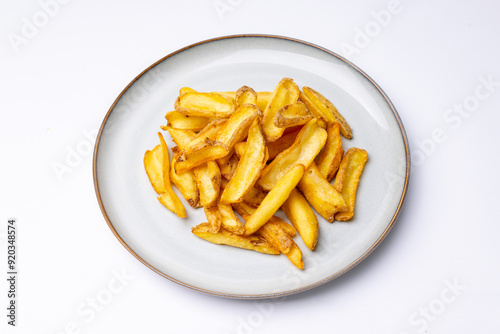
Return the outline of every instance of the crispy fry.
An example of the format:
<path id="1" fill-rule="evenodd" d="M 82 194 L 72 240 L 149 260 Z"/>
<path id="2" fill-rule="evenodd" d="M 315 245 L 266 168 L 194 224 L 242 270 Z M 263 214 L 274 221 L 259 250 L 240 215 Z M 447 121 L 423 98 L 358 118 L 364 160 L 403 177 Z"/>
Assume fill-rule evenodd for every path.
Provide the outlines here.
<path id="1" fill-rule="evenodd" d="M 273 93 L 274 92 L 262 91 L 258 91 L 257 94 L 256 106 L 262 111 L 264 111 Z M 216 93 L 224 96 L 227 98 L 231 99 L 236 100 L 236 92 L 233 92 L 227 91 L 225 92 L 216 92 Z"/>
<path id="2" fill-rule="evenodd" d="M 317 161 L 317 166 L 319 171 L 327 181 L 331 181 L 335 175 L 339 167 L 344 153 L 341 138 L 339 132 L 339 123 L 334 123 L 328 128 L 327 132 L 328 134 L 326 143 Z"/>
<path id="3" fill-rule="evenodd" d="M 266 254 L 277 255 L 281 253 L 271 245 L 268 241 L 261 237 L 256 235 L 246 236 L 241 236 L 222 229 L 217 233 L 211 233 L 209 223 L 202 223 L 192 228 L 192 233 L 205 240 L 220 245 L 226 245 L 246 249 L 255 251 Z"/>
<path id="4" fill-rule="evenodd" d="M 243 235 L 245 231 L 243 224 L 234 213 L 232 206 L 228 204 L 218 203 L 217 207 L 221 214 L 222 222 L 222 227 L 226 230 L 238 235 Z"/>
<path id="5" fill-rule="evenodd" d="M 209 226 L 208 232 L 213 233 L 218 233 L 222 225 L 222 216 L 220 211 L 219 210 L 217 205 L 216 205 L 208 207 L 204 207 L 204 210 Z"/>
<path id="6" fill-rule="evenodd" d="M 238 107 L 236 111 L 227 121 L 217 134 L 216 141 L 225 146 L 228 151 L 232 150 L 235 144 L 243 140 L 248 132 L 248 130 L 254 119 L 259 119 L 263 113 L 254 105 L 246 104 Z"/>
<path id="7" fill-rule="evenodd" d="M 257 103 L 257 94 L 251 87 L 247 86 L 243 86 L 237 90 L 235 95 L 235 99 L 238 106 L 240 106 L 246 104 L 251 104 L 256 105 Z"/>
<path id="8" fill-rule="evenodd" d="M 304 243 L 310 250 L 314 250 L 317 243 L 319 231 L 318 221 L 314 212 L 304 196 L 296 189 L 293 189 L 288 198 L 282 206 L 282 208 L 286 215 L 301 237 Z"/>
<path id="9" fill-rule="evenodd" d="M 220 193 L 220 189 L 221 177 L 220 170 L 216 162 L 212 161 L 208 161 L 208 162 L 204 164 L 193 169 L 194 174 L 196 179 L 197 186 L 199 190 L 200 194 L 200 204 L 204 207 L 209 207 L 213 205 L 217 202 Z"/>
<path id="10" fill-rule="evenodd" d="M 290 261 L 299 269 L 304 269 L 304 265 L 302 257 L 302 252 L 298 246 L 294 241 L 292 245 L 292 246 L 287 254 L 285 254 Z"/>
<path id="11" fill-rule="evenodd" d="M 225 157 L 217 160 L 216 161 L 219 166 L 222 175 L 226 180 L 230 180 L 233 176 L 239 163 L 238 159 L 237 159 L 236 155 L 232 154 L 229 159 L 225 159 Z"/>
<path id="12" fill-rule="evenodd" d="M 174 168 L 172 166 L 170 169 L 170 179 L 179 190 L 185 199 L 190 205 L 191 207 L 196 208 L 200 207 L 200 197 L 198 187 L 196 182 L 196 178 L 193 171 L 191 170 L 185 172 L 180 174 L 176 173 Z M 172 160 L 176 159 L 175 155 Z"/>
<path id="13" fill-rule="evenodd" d="M 196 135 L 195 131 L 182 129 L 177 129 L 167 125 L 167 126 L 161 128 L 164 130 L 168 131 L 172 139 L 177 146 L 182 151 Z"/>
<path id="14" fill-rule="evenodd" d="M 169 175 L 170 169 L 170 164 L 168 152 L 168 147 L 166 143 L 162 134 L 158 131 L 158 136 L 160 140 L 160 144 L 161 152 L 159 155 L 161 156 L 161 171 L 164 189 L 164 192 L 159 195 L 158 200 L 165 206 L 174 213 L 181 218 L 186 218 L 187 216 L 186 211 L 182 203 L 178 197 L 173 190 L 171 186 Z"/>
<path id="15" fill-rule="evenodd" d="M 284 174 L 296 165 L 301 164 L 307 167 L 315 158 L 320 151 L 326 141 L 327 137 L 326 130 L 320 127 L 316 119 L 313 119 L 305 125 L 297 136 L 293 144 L 289 148 L 282 152 L 262 171 L 262 175 L 257 184 L 265 190 L 269 191 Z"/>
<path id="16" fill-rule="evenodd" d="M 226 119 L 217 119 L 212 121 L 208 124 L 189 141 L 189 142 L 182 146 L 184 154 L 189 154 L 197 152 L 209 146 L 220 145 L 217 141 L 217 136 L 219 132 L 223 129 L 226 124 Z"/>
<path id="17" fill-rule="evenodd" d="M 144 155 L 144 159 L 143 160 L 146 173 L 153 188 L 157 194 L 161 194 L 165 192 L 165 188 L 163 180 L 163 172 L 162 168 L 163 154 L 162 150 L 161 145 L 157 145 L 153 150 L 147 150 Z"/>
<path id="18" fill-rule="evenodd" d="M 259 207 L 257 209 L 248 219 L 245 224 L 245 235 L 249 235 L 255 232 L 272 217 L 285 201 L 290 193 L 295 187 L 303 176 L 305 168 L 303 164 L 298 164 L 291 169 L 281 177 L 275 185 L 266 196 Z"/>
<path id="19" fill-rule="evenodd" d="M 192 116 L 211 117 L 223 118 L 228 117 L 235 111 L 235 103 L 233 99 L 229 99 L 217 93 L 202 93 L 194 91 L 190 91 L 178 96 L 174 105 L 174 109 L 186 115 Z"/>
<path id="20" fill-rule="evenodd" d="M 293 240 L 291 237 L 283 228 L 279 223 L 268 221 L 263 226 L 258 229 L 257 233 L 263 237 L 271 244 L 277 249 L 281 252 L 285 254 L 289 253 L 290 249 L 293 244 Z"/>
<path id="21" fill-rule="evenodd" d="M 315 117 L 322 118 L 327 122 L 328 126 L 331 126 L 333 123 L 338 122 L 340 126 L 340 131 L 343 136 L 348 139 L 352 138 L 352 129 L 342 115 L 338 111 L 336 107 L 327 99 L 321 94 L 313 89 L 309 87 L 305 86 L 300 94 L 300 98 L 302 102 L 304 102 L 309 110 Z"/>
<path id="22" fill-rule="evenodd" d="M 307 108 L 303 102 L 297 100 L 297 102 L 286 105 L 279 109 L 276 113 L 273 121 L 274 125 L 280 128 L 287 128 L 305 124 L 314 117 L 310 114 Z"/>
<path id="23" fill-rule="evenodd" d="M 210 118 L 206 117 L 189 116 L 174 110 L 175 111 L 168 112 L 165 116 L 168 125 L 174 128 L 179 129 L 198 131 L 202 130 L 210 122 Z"/>
<path id="24" fill-rule="evenodd" d="M 255 119 L 250 127 L 245 153 L 243 155 L 237 166 L 233 176 L 222 193 L 221 198 L 221 203 L 233 203 L 243 201 L 244 197 L 254 185 L 260 176 L 260 173 L 264 167 L 267 160 L 267 150 L 265 140 L 261 128 L 259 119 Z"/>
<path id="25" fill-rule="evenodd" d="M 335 214 L 340 211 L 346 210 L 347 206 L 340 192 L 337 191 L 319 172 L 314 161 L 305 172 L 298 185 L 300 189 L 311 205 L 319 214 L 329 222 L 333 222 Z"/>
<path id="26" fill-rule="evenodd" d="M 277 127 L 274 123 L 275 116 L 279 109 L 289 104 L 296 103 L 300 95 L 300 91 L 298 87 L 291 78 L 283 78 L 276 87 L 263 113 L 262 126 L 266 141 L 272 142 L 281 137 L 284 131 L 284 128 Z"/>
<path id="27" fill-rule="evenodd" d="M 348 149 L 344 157 L 341 162 L 334 185 L 335 189 L 341 193 L 347 205 L 348 209 L 335 215 L 335 219 L 341 221 L 345 221 L 350 219 L 354 216 L 355 200 L 360 177 L 364 168 L 364 166 L 368 158 L 368 154 L 365 150 L 353 147 L 353 148 Z"/>

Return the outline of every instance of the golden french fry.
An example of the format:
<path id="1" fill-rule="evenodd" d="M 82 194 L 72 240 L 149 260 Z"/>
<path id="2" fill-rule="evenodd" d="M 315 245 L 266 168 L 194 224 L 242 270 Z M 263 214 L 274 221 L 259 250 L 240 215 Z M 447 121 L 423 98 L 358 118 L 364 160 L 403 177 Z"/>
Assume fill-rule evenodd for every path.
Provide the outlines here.
<path id="1" fill-rule="evenodd" d="M 267 152 L 266 143 L 261 128 L 259 119 L 255 119 L 250 127 L 245 152 L 241 158 L 232 177 L 222 193 L 220 202 L 225 203 L 233 203 L 243 201 L 244 197 L 255 184 L 260 175 L 260 173 L 264 167 L 267 160 Z"/>
<path id="2" fill-rule="evenodd" d="M 254 207 L 244 202 L 239 203 L 233 203 L 232 206 L 235 211 L 241 216 L 242 216 L 245 221 L 256 211 L 256 207 Z M 290 225 L 278 216 L 272 216 L 268 222 L 276 223 L 280 225 L 286 232 L 290 237 L 294 237 L 296 235 L 297 231 L 294 226 Z"/>
<path id="3" fill-rule="evenodd" d="M 303 164 L 298 164 L 284 174 L 266 196 L 258 208 L 248 219 L 245 224 L 245 235 L 249 235 L 255 232 L 271 218 L 277 210 L 278 210 L 288 197 L 290 193 L 295 187 L 303 176 L 305 168 Z"/>
<path id="4" fill-rule="evenodd" d="M 345 119 L 338 111 L 336 107 L 327 99 L 321 94 L 313 89 L 309 87 L 305 86 L 300 94 L 301 101 L 305 103 L 308 109 L 315 117 L 322 118 L 327 122 L 328 126 L 331 126 L 333 123 L 338 122 L 340 126 L 340 131 L 343 136 L 348 139 L 352 138 L 352 130 L 351 128 Z"/>
<path id="5" fill-rule="evenodd" d="M 194 208 L 200 207 L 200 197 L 198 187 L 196 182 L 196 178 L 193 171 L 191 170 L 185 172 L 180 174 L 176 173 L 173 164 L 170 170 L 170 179 L 172 182 L 179 190 L 187 202 Z M 172 158 L 173 162 L 176 158 L 175 156 Z"/>
<path id="6" fill-rule="evenodd" d="M 322 151 L 317 160 L 317 166 L 319 171 L 327 181 L 331 181 L 335 175 L 339 167 L 344 153 L 341 139 L 339 131 L 339 123 L 334 123 L 328 128 L 327 133 L 328 134 L 326 143 Z"/>
<path id="7" fill-rule="evenodd" d="M 247 86 L 243 86 L 237 90 L 235 96 L 236 103 L 240 106 L 244 104 L 251 104 L 256 105 L 257 101 L 257 94 L 251 87 Z"/>
<path id="8" fill-rule="evenodd" d="M 161 194 L 165 192 L 165 188 L 163 180 L 163 170 L 162 165 L 163 157 L 163 153 L 161 145 L 157 145 L 153 150 L 148 150 L 145 152 L 143 161 L 146 173 L 153 188 L 157 194 Z"/>
<path id="9" fill-rule="evenodd" d="M 282 152 L 268 165 L 264 169 L 258 183 L 264 190 L 269 191 L 283 175 L 296 165 L 301 164 L 307 167 L 315 158 L 320 151 L 327 139 L 327 133 L 325 129 L 321 127 L 316 119 L 313 119 L 305 125 L 297 136 L 293 144 L 289 148 Z"/>
<path id="10" fill-rule="evenodd" d="M 257 235 L 245 236 L 237 235 L 221 228 L 218 233 L 211 233 L 209 223 L 202 223 L 192 228 L 192 233 L 205 240 L 220 245 L 226 245 L 246 249 L 255 251 L 266 254 L 277 255 L 281 253 L 276 249 L 265 239 Z"/>
<path id="11" fill-rule="evenodd" d="M 215 206 L 208 207 L 204 207 L 204 211 L 209 225 L 209 230 L 207 230 L 211 233 L 218 233 L 222 225 L 222 216 L 220 211 L 219 210 L 217 205 L 213 205 Z"/>
<path id="12" fill-rule="evenodd" d="M 257 233 L 263 237 L 272 245 L 281 252 L 285 254 L 289 253 L 290 249 L 294 242 L 292 238 L 283 228 L 279 223 L 268 221 L 263 226 L 258 229 Z"/>
<path id="13" fill-rule="evenodd" d="M 219 132 L 223 129 L 226 124 L 226 119 L 217 119 L 212 121 L 208 124 L 190 140 L 187 144 L 183 145 L 183 151 L 185 155 L 192 153 L 197 152 L 209 146 L 220 145 L 217 141 L 217 136 Z"/>
<path id="14" fill-rule="evenodd" d="M 368 153 L 362 149 L 354 147 L 347 150 L 347 151 L 341 162 L 334 184 L 335 189 L 341 193 L 347 205 L 348 209 L 335 215 L 335 219 L 342 221 L 346 221 L 352 218 L 354 214 L 355 200 L 360 177 L 364 168 L 366 162 L 368 158 Z"/>
<path id="15" fill-rule="evenodd" d="M 279 109 L 276 113 L 273 121 L 274 125 L 280 128 L 287 128 L 305 124 L 314 117 L 310 114 L 305 104 L 301 101 L 297 101 L 297 102 L 286 105 Z"/>
<path id="16" fill-rule="evenodd" d="M 214 93 L 202 93 L 194 91 L 190 91 L 178 96 L 174 105 L 174 109 L 186 115 L 192 116 L 211 117 L 223 118 L 228 117 L 235 111 L 235 103 L 233 99 L 229 99 L 220 94 Z"/>
<path id="17" fill-rule="evenodd" d="M 219 167 L 215 161 L 208 161 L 208 162 L 193 169 L 200 195 L 200 204 L 204 207 L 209 207 L 215 204 L 219 198 L 220 190 L 221 176 Z"/>
<path id="18" fill-rule="evenodd" d="M 346 210 L 347 206 L 340 192 L 335 189 L 319 172 L 315 163 L 314 162 L 308 167 L 298 185 L 299 188 L 310 204 L 319 214 L 329 222 L 333 222 L 335 214 L 340 211 Z"/>
<path id="19" fill-rule="evenodd" d="M 267 194 L 268 193 L 259 188 L 255 186 L 251 188 L 250 189 L 244 197 L 243 202 L 254 207 L 258 207 L 261 203 Z"/>
<path id="20" fill-rule="evenodd" d="M 304 196 L 296 189 L 294 189 L 282 206 L 282 208 L 286 215 L 301 237 L 304 243 L 310 250 L 314 250 L 318 241 L 319 227 L 317 217 Z"/>
<path id="21" fill-rule="evenodd" d="M 177 129 L 167 125 L 167 126 L 162 127 L 162 129 L 168 131 L 173 141 L 178 147 L 181 151 L 183 150 L 196 135 L 195 131 L 183 129 Z"/>
<path id="22" fill-rule="evenodd" d="M 241 105 L 225 123 L 217 134 L 216 141 L 225 146 L 228 151 L 232 150 L 235 144 L 241 141 L 246 137 L 248 130 L 254 119 L 260 119 L 262 113 L 255 105 L 245 104 L 246 105 Z"/>
<path id="23" fill-rule="evenodd" d="M 304 269 L 304 265 L 302 257 L 302 252 L 298 246 L 294 241 L 289 252 L 285 254 L 290 261 L 299 269 Z"/>
<path id="24" fill-rule="evenodd" d="M 265 109 L 273 93 L 274 92 L 262 91 L 258 91 L 257 94 L 256 106 L 262 111 Z M 224 92 L 215 92 L 218 94 L 225 96 L 226 98 L 236 100 L 236 92 L 231 92 L 228 91 Z"/>
<path id="25" fill-rule="evenodd" d="M 232 206 L 228 204 L 218 203 L 217 207 L 221 215 L 222 223 L 222 227 L 226 230 L 238 235 L 243 235 L 245 231 L 243 224 L 234 213 Z"/>
<path id="26" fill-rule="evenodd" d="M 168 147 L 166 143 L 162 134 L 158 131 L 158 136 L 160 140 L 161 154 L 161 160 L 162 176 L 165 192 L 161 194 L 158 198 L 159 201 L 170 210 L 182 218 L 186 218 L 187 216 L 186 211 L 182 203 L 178 197 L 173 190 L 171 186 L 169 175 L 170 171 L 170 164 L 168 152 Z"/>
<path id="27" fill-rule="evenodd" d="M 298 87 L 291 78 L 283 78 L 276 87 L 263 113 L 262 126 L 266 141 L 272 142 L 283 136 L 284 128 L 277 127 L 274 123 L 275 116 L 279 109 L 289 104 L 296 103 L 300 95 L 300 91 Z"/>
<path id="28" fill-rule="evenodd" d="M 174 128 L 179 129 L 198 131 L 202 130 L 206 125 L 210 123 L 210 118 L 206 117 L 189 116 L 174 110 L 175 111 L 168 112 L 165 116 L 168 125 Z"/>
<path id="29" fill-rule="evenodd" d="M 219 166 L 222 175 L 226 180 L 230 180 L 234 175 L 239 162 L 236 156 L 237 155 L 232 154 L 229 159 L 225 159 L 225 157 L 217 160 L 216 161 Z"/>

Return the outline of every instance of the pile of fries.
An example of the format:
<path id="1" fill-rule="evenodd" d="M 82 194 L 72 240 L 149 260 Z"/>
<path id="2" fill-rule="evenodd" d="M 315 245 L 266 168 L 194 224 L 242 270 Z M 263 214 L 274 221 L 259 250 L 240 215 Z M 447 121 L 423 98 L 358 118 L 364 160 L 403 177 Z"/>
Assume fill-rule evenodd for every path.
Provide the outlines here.
<path id="1" fill-rule="evenodd" d="M 313 251 L 317 244 L 319 229 L 316 213 L 329 222 L 350 220 L 354 214 L 356 191 L 368 155 L 365 150 L 353 147 L 344 152 L 341 136 L 347 139 L 352 138 L 352 130 L 344 118 L 329 100 L 313 89 L 305 86 L 301 90 L 291 78 L 283 78 L 272 91 L 257 92 L 247 86 L 229 92 L 199 92 L 187 87 L 181 88 L 172 112 L 166 113 L 167 125 L 160 128 L 169 133 L 176 146 L 171 148 L 173 155 L 170 160 L 167 145 L 162 133 L 158 132 L 160 144 L 144 153 L 145 170 L 161 204 L 182 218 L 187 217 L 186 209 L 172 188 L 172 182 L 192 208 L 203 208 L 207 220 L 191 229 L 193 234 L 210 242 L 276 255 L 283 253 L 297 268 L 304 269 L 302 252 L 293 238 L 298 234 L 306 247 Z M 291 224 L 275 215 L 281 208 Z"/>

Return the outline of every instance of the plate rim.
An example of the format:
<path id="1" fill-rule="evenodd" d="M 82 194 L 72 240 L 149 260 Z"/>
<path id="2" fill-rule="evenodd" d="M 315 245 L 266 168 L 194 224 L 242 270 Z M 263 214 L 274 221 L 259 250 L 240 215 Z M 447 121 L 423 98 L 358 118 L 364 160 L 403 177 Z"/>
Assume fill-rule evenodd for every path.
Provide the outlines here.
<path id="1" fill-rule="evenodd" d="M 340 55 L 328 49 L 313 43 L 287 36 L 267 34 L 233 34 L 206 39 L 183 47 L 166 55 L 153 63 L 141 72 L 125 86 L 109 108 L 100 125 L 93 151 L 93 158 L 92 169 L 94 189 L 101 212 L 108 226 L 113 234 L 127 251 L 134 256 L 137 260 L 157 274 L 171 281 L 187 288 L 207 294 L 222 297 L 238 299 L 253 299 L 276 298 L 303 292 L 325 284 L 343 275 L 355 267 L 368 257 L 381 243 L 387 236 L 395 224 L 402 210 L 407 194 L 410 179 L 411 159 L 409 143 L 404 126 L 394 105 L 382 88 L 366 73 L 352 62 Z M 133 84 L 157 65 L 173 56 L 195 47 L 214 42 L 238 38 L 268 38 L 282 40 L 297 43 L 320 50 L 338 59 L 351 67 L 368 80 L 377 90 L 388 104 L 398 124 L 405 149 L 406 166 L 404 183 L 400 200 L 391 220 L 377 240 L 361 255 L 347 266 L 333 274 L 314 283 L 306 286 L 281 292 L 257 294 L 233 293 L 228 293 L 210 290 L 191 285 L 169 276 L 153 266 L 140 256 L 122 239 L 108 216 L 99 191 L 97 170 L 99 146 L 105 125 L 116 105 Z"/>

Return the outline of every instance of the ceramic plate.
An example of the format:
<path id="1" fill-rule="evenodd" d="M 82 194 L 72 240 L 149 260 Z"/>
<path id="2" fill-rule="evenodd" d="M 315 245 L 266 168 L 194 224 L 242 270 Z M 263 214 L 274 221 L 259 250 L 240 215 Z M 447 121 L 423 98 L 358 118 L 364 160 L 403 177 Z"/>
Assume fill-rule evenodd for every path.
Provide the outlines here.
<path id="1" fill-rule="evenodd" d="M 314 288 L 343 274 L 366 258 L 384 239 L 394 224 L 401 209 L 407 189 L 409 172 L 409 149 L 403 126 L 393 105 L 378 85 L 356 66 L 330 51 L 303 41 L 278 36 L 242 35 L 218 38 L 191 45 L 164 57 L 137 76 L 120 94 L 104 118 L 97 140 L 94 155 L 94 180 L 97 197 L 104 216 L 113 233 L 132 255 L 148 267 L 169 280 L 201 292 L 235 298 L 258 298 L 284 296 Z M 144 171 L 143 162 L 144 152 L 159 144 L 157 133 L 166 122 L 164 115 L 172 109 L 180 87 L 187 86 L 200 91 L 233 91 L 246 84 L 258 91 L 272 91 L 282 77 L 291 77 L 300 86 L 313 87 L 331 100 L 353 128 L 353 138 L 349 140 L 343 138 L 344 148 L 359 147 L 368 151 L 369 157 L 358 189 L 355 216 L 351 221 L 329 223 L 319 218 L 320 232 L 317 249 L 309 252 L 298 236 L 295 239 L 303 252 L 305 269 L 301 271 L 295 268 L 284 255 L 272 256 L 226 246 L 215 245 L 198 238 L 191 233 L 192 227 L 206 220 L 203 209 L 192 209 L 186 204 L 188 219 L 181 219 L 160 205 Z M 167 143 L 172 147 L 170 136 L 166 133 Z"/>

